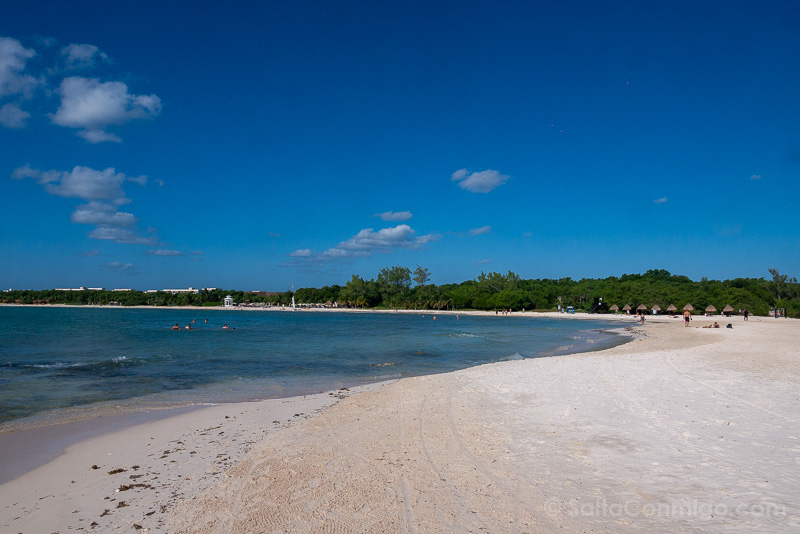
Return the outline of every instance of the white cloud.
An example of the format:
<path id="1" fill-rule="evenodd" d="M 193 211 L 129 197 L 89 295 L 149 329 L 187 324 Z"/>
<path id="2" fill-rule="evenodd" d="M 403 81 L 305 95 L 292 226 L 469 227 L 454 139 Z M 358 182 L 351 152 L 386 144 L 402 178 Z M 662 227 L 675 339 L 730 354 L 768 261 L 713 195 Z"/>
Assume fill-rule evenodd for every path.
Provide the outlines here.
<path id="1" fill-rule="evenodd" d="M 378 213 L 374 214 L 373 217 L 379 217 L 384 221 L 399 222 L 403 222 L 412 218 L 413 214 L 409 211 L 404 211 L 398 212 L 386 211 L 388 212 Z"/>
<path id="2" fill-rule="evenodd" d="M 456 181 L 463 179 L 468 173 L 467 169 L 463 168 L 465 169 L 460 169 L 454 172 L 451 176 L 451 180 Z"/>
<path id="3" fill-rule="evenodd" d="M 510 176 L 501 174 L 497 171 L 489 169 L 482 171 L 470 173 L 465 169 L 461 169 L 454 172 L 451 177 L 451 181 L 457 181 L 460 188 L 475 193 L 487 193 L 502 185 L 507 182 Z"/>
<path id="4" fill-rule="evenodd" d="M 130 202 L 122 187 L 125 182 L 132 182 L 143 186 L 147 180 L 146 176 L 129 177 L 110 168 L 101 171 L 76 165 L 71 171 L 42 171 L 26 165 L 15 169 L 11 178 L 18 179 L 31 178 L 44 187 L 45 191 L 49 194 L 67 198 L 78 198 L 89 202 L 76 207 L 70 218 L 72 223 L 92 225 L 96 227 L 89 234 L 90 239 L 109 240 L 115 243 L 157 245 L 159 241 L 155 234 L 157 230 L 148 228 L 147 233 L 143 233 L 135 226 L 140 220 L 131 213 L 120 212 L 118 207 Z"/>
<path id="5" fill-rule="evenodd" d="M 125 83 L 116 81 L 102 82 L 95 78 L 86 78 L 73 76 L 63 79 L 58 92 L 61 96 L 61 104 L 55 114 L 51 114 L 52 123 L 62 126 L 81 129 L 77 134 L 93 144 L 106 141 L 120 142 L 122 140 L 116 135 L 105 130 L 110 126 L 122 124 L 135 119 L 155 118 L 161 111 L 161 101 L 157 95 L 138 95 L 130 94 Z"/>
<path id="6" fill-rule="evenodd" d="M 28 59 L 36 55 L 34 50 L 25 48 L 15 39 L 0 36 L 0 97 L 20 94 L 26 98 L 30 96 L 32 91 L 42 81 L 26 74 L 22 74 Z"/>
<path id="7" fill-rule="evenodd" d="M 109 240 L 119 244 L 137 244 L 154 246 L 158 244 L 158 239 L 154 236 L 148 236 L 142 235 L 133 230 L 125 228 L 106 226 L 100 226 L 91 231 L 88 237 L 91 239 L 104 240 Z"/>
<path id="8" fill-rule="evenodd" d="M 147 255 L 166 256 L 184 256 L 183 252 L 178 250 L 160 249 L 151 249 L 147 251 Z"/>
<path id="9" fill-rule="evenodd" d="M 97 46 L 89 44 L 71 44 L 61 49 L 61 54 L 65 62 L 66 68 L 70 70 L 89 68 L 93 67 L 97 61 L 109 62 L 109 58 L 105 53 L 101 52 Z"/>
<path id="10" fill-rule="evenodd" d="M 26 124 L 26 120 L 30 117 L 29 113 L 22 110 L 18 104 L 8 103 L 0 107 L 0 124 L 8 128 L 23 128 Z"/>
<path id="11" fill-rule="evenodd" d="M 434 234 L 415 236 L 416 232 L 408 225 L 402 224 L 392 228 L 387 228 L 376 231 L 371 228 L 363 229 L 354 236 L 321 253 L 315 253 L 309 249 L 300 249 L 289 254 L 290 257 L 309 263 L 324 264 L 324 263 L 340 261 L 348 262 L 356 258 L 367 257 L 375 253 L 390 253 L 396 248 L 412 250 L 418 249 L 426 244 L 440 239 L 442 235 Z"/>
<path id="12" fill-rule="evenodd" d="M 191 252 L 192 255 L 196 255 L 200 256 L 204 255 L 204 252 L 202 251 L 196 250 Z"/>
<path id="13" fill-rule="evenodd" d="M 762 179 L 762 175 L 758 174 L 754 174 L 750 176 L 751 181 L 752 180 L 760 180 Z"/>
<path id="14" fill-rule="evenodd" d="M 653 202 L 657 204 L 662 204 L 667 202 L 669 198 L 665 197 L 660 197 L 662 198 L 654 199 Z"/>
<path id="15" fill-rule="evenodd" d="M 483 227 L 472 229 L 469 231 L 469 235 L 473 236 L 478 235 L 486 234 L 491 232 L 492 227 L 490 226 L 483 226 Z"/>
<path id="16" fill-rule="evenodd" d="M 116 206 L 102 202 L 90 202 L 89 204 L 78 206 L 72 214 L 70 219 L 72 223 L 81 224 L 86 224 L 98 226 L 106 226 L 125 227 L 134 225 L 140 220 L 132 214 L 118 211 Z"/>
<path id="17" fill-rule="evenodd" d="M 13 171 L 12 178 L 17 179 L 31 178 L 43 185 L 47 193 L 66 198 L 80 198 L 88 201 L 97 200 L 109 201 L 117 205 L 129 203 L 122 186 L 125 182 L 132 182 L 144 185 L 147 180 L 147 176 L 129 177 L 122 173 L 117 173 L 113 167 L 100 171 L 88 167 L 76 166 L 70 171 L 41 171 L 26 165 Z"/>
<path id="18" fill-rule="evenodd" d="M 100 251 L 97 249 L 93 249 L 82 252 L 81 251 L 80 255 L 90 257 L 96 257 L 100 255 Z"/>
<path id="19" fill-rule="evenodd" d="M 330 250 L 332 254 L 338 255 L 341 250 L 353 255 L 369 255 L 375 252 L 388 252 L 394 248 L 417 249 L 426 243 L 437 239 L 440 237 L 431 235 L 418 237 L 414 237 L 415 231 L 409 226 L 404 223 L 395 227 L 382 229 L 376 232 L 371 228 L 363 229 L 354 236 Z"/>
<path id="20" fill-rule="evenodd" d="M 473 261 L 473 264 L 481 265 L 488 264 L 492 261 L 488 259 L 481 259 L 483 260 L 479 260 Z"/>
<path id="21" fill-rule="evenodd" d="M 129 274 L 135 274 L 140 268 L 131 263 L 112 262 L 104 264 L 103 268 L 107 271 L 124 273 Z"/>

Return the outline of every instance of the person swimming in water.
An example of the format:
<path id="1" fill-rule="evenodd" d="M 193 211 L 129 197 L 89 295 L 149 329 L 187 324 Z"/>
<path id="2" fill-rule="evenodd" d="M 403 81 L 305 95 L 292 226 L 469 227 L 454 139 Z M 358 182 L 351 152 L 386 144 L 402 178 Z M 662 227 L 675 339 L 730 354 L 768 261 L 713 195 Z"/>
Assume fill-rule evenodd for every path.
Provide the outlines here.
<path id="1" fill-rule="evenodd" d="M 176 324 L 170 329 L 174 330 L 178 330 L 181 328 L 178 325 L 178 323 L 174 323 Z"/>
<path id="2" fill-rule="evenodd" d="M 227 323 L 221 328 L 224 329 L 228 329 L 228 327 Z"/>

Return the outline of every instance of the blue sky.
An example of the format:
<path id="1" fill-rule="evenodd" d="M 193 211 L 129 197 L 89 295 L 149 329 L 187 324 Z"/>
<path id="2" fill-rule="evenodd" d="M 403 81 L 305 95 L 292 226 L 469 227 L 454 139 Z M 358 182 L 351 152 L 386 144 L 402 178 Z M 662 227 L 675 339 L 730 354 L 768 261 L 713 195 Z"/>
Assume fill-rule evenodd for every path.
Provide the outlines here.
<path id="1" fill-rule="evenodd" d="M 800 176 L 800 7 L 796 2 L 397 2 L 80 2 L 27 2 L 5 1 L 0 29 L 0 287 L 23 289 L 81 286 L 152 288 L 195 286 L 271 290 L 344 283 L 355 273 L 371 279 L 386 265 L 427 266 L 436 284 L 465 281 L 484 271 L 513 271 L 526 278 L 603 277 L 660 268 L 695 278 L 767 277 L 770 266 L 795 277 L 800 273 L 800 236 L 796 221 Z"/>

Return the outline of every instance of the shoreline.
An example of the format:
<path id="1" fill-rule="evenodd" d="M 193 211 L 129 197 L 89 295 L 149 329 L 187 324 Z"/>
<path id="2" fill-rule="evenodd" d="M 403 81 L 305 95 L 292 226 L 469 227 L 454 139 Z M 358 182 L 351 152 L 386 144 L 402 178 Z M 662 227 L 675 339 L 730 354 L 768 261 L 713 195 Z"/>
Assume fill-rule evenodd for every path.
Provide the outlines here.
<path id="1" fill-rule="evenodd" d="M 316 390 L 301 395 L 295 394 L 275 397 L 198 403 L 190 401 L 161 404 L 146 403 L 147 398 L 107 401 L 93 405 L 52 410 L 0 424 L 0 484 L 6 483 L 57 458 L 69 447 L 89 439 L 137 425 L 156 422 L 180 414 L 216 406 L 232 406 L 271 401 L 295 400 L 312 396 L 326 394 L 331 390 L 320 391 Z M 587 339 L 583 344 L 554 349 L 551 353 L 541 355 L 536 357 L 552 357 L 606 350 L 608 346 L 595 347 L 593 339 Z M 636 340 L 637 332 L 627 326 L 596 331 L 606 335 L 620 336 L 621 341 L 609 345 L 613 347 Z M 382 379 L 366 382 L 355 380 L 340 385 L 346 389 L 356 390 L 374 385 L 427 375 L 410 375 L 394 379 Z M 593 315 L 583 319 L 601 321 L 606 317 L 600 315 Z M 543 315 L 520 315 L 516 318 L 536 319 Z M 395 313 L 392 309 L 377 313 Z M 453 371 L 433 373 L 433 375 L 446 374 Z M 362 313 L 372 311 L 350 310 Z M 94 308 L 119 308 L 97 306 Z M 484 312 L 473 313 L 482 316 Z M 323 311 L 341 311 L 337 310 L 318 310 Z M 576 319 L 573 314 L 569 319 Z"/>
<path id="2" fill-rule="evenodd" d="M 81 441 L 47 464 L 0 485 L 0 502 L 9 502 L 0 511 L 0 526 L 48 531 L 68 523 L 86 528 L 94 521 L 104 527 L 136 524 L 155 531 L 224 532 L 227 527 L 199 528 L 212 503 L 208 498 L 231 504 L 238 494 L 230 488 L 234 483 L 245 484 L 238 474 L 257 455 L 272 449 L 279 468 L 289 456 L 308 457 L 292 449 L 311 447 L 316 455 L 326 455 L 314 445 L 315 439 L 324 438 L 324 443 L 335 444 L 334 436 L 341 438 L 356 449 L 371 446 L 361 441 L 374 441 L 383 434 L 379 422 L 414 401 L 422 394 L 422 402 L 443 387 L 456 396 L 477 415 L 478 423 L 461 420 L 458 409 L 439 429 L 448 434 L 448 425 L 456 425 L 462 438 L 472 430 L 487 441 L 476 444 L 462 441 L 453 454 L 508 460 L 508 456 L 521 458 L 508 443 L 502 455 L 486 445 L 510 434 L 507 428 L 496 427 L 497 419 L 518 418 L 526 414 L 511 412 L 500 402 L 514 375 L 527 376 L 525 384 L 540 384 L 547 377 L 529 370 L 549 370 L 554 381 L 591 380 L 598 375 L 592 366 L 621 365 L 628 367 L 647 364 L 639 370 L 644 374 L 652 372 L 651 367 L 666 373 L 667 383 L 660 392 L 668 400 L 682 394 L 671 390 L 672 382 L 694 371 L 708 372 L 707 365 L 720 366 L 725 373 L 747 373 L 785 382 L 786 361 L 792 364 L 787 391 L 797 392 L 797 353 L 768 365 L 760 358 L 758 371 L 750 362 L 741 369 L 742 361 L 718 354 L 721 349 L 730 352 L 733 338 L 746 337 L 747 331 L 789 332 L 797 341 L 798 321 L 754 320 L 752 325 L 738 321 L 732 330 L 698 330 L 699 326 L 720 319 L 697 317 L 698 325 L 694 328 L 683 328 L 679 320 L 659 317 L 652 321 L 649 316 L 641 336 L 631 342 L 610 349 L 553 357 L 495 363 L 449 373 L 411 378 L 362 388 L 363 392 L 351 397 L 349 391 L 259 402 L 212 406 L 118 430 Z M 414 499 L 414 487 L 407 491 L 401 479 L 412 480 L 417 476 L 406 473 L 392 479 L 395 496 L 388 504 L 412 506 L 416 513 L 389 521 L 383 515 L 381 532 L 411 531 L 414 524 L 419 531 L 450 532 L 436 515 L 428 517 L 422 502 Z M 387 464 L 365 459 L 366 464 L 357 471 L 368 478 Z M 124 484 L 126 480 L 140 485 L 124 494 L 125 506 L 118 508 L 122 494 L 113 490 L 114 484 Z M 377 441 L 390 448 L 409 439 L 416 431 L 403 437 Z M 341 428 L 352 430 L 353 436 L 337 434 L 338 420 L 343 414 L 350 418 Z M 59 518 L 54 521 L 39 498 L 62 503 L 50 511 Z M 361 480 L 355 474 L 339 473 L 341 483 L 349 485 Z M 476 385 L 491 380 L 494 375 L 506 376 L 502 383 L 476 389 Z M 219 509 L 213 514 L 225 516 L 221 524 L 229 526 L 238 519 Z M 662 362 L 666 353 L 669 363 L 682 362 L 688 368 L 680 372 Z M 428 449 L 429 454 L 444 452 L 430 443 L 425 447 L 408 449 L 413 452 Z M 176 505 L 177 501 L 188 497 L 196 513 Z M 565 432 L 567 440 L 574 438 L 576 429 L 564 428 L 560 431 L 556 420 L 556 433 Z M 541 417 L 553 418 L 551 413 L 543 412 L 527 423 L 542 424 Z M 495 513 L 481 508 L 486 525 Z M 565 399 L 551 398 L 552 402 L 566 402 L 577 393 L 573 391 Z M 442 482 L 431 481 L 431 488 L 441 491 Z M 609 319 L 604 315 L 584 317 L 574 314 L 579 318 Z M 472 392 L 466 397 L 460 394 L 459 387 Z M 125 473 L 106 474 L 116 469 L 128 469 Z M 422 527 L 424 517 L 431 522 L 428 529 Z M 791 345 L 784 342 L 779 349 L 785 352 Z M 762 334 L 757 344 L 770 342 Z M 769 347 L 763 347 L 764 355 L 771 355 Z M 236 431 L 226 436 L 235 422 Z M 634 325 L 632 316 L 622 318 Z M 616 424 L 608 422 L 608 428 L 613 430 Z M 448 405 L 454 410 L 452 395 Z M 603 420 L 603 413 L 596 414 L 598 420 Z M 282 410 L 281 417 L 270 418 Z M 542 508 L 540 515 L 548 516 Z"/>
<path id="3" fill-rule="evenodd" d="M 349 382 L 342 383 L 337 380 L 327 386 L 293 391 L 277 396 L 255 398 L 245 395 L 238 399 L 231 400 L 211 399 L 202 401 L 188 400 L 153 399 L 149 396 L 104 401 L 90 405 L 81 405 L 44 411 L 29 416 L 0 423 L 0 438 L 6 434 L 26 431 L 44 427 L 66 424 L 76 424 L 99 417 L 129 417 L 133 414 L 149 412 L 156 413 L 202 406 L 208 404 L 229 404 L 239 402 L 257 402 L 263 400 L 313 394 L 339 386 L 354 387 L 395 379 L 389 378 L 377 377 L 373 380 L 360 380 L 355 378 Z M 534 312 L 521 313 L 506 315 L 501 315 L 497 318 L 516 319 L 560 318 L 566 320 L 602 321 L 608 323 L 621 322 L 637 325 L 632 316 L 612 315 L 567 314 Z M 307 309 L 314 313 L 421 314 L 459 316 L 495 316 L 494 312 L 466 311 L 423 312 L 412 310 Z M 599 350 L 605 347 L 593 348 L 594 339 L 581 344 L 554 350 L 542 357 Z M 124 309 L 140 309 L 133 307 L 67 305 L 45 305 L 54 309 L 63 308 Z M 604 335 L 624 335 L 632 339 L 636 336 L 631 330 L 625 331 L 625 325 L 618 328 L 605 329 Z M 4 306 L 25 307 L 36 307 L 32 305 L 15 305 Z M 182 308 L 147 308 L 173 310 Z M 604 343 L 605 346 L 613 346 L 619 343 Z M 412 374 L 401 378 L 406 378 L 421 375 Z M 252 311 L 269 311 L 254 308 Z M 293 311 L 289 309 L 273 311 Z"/>

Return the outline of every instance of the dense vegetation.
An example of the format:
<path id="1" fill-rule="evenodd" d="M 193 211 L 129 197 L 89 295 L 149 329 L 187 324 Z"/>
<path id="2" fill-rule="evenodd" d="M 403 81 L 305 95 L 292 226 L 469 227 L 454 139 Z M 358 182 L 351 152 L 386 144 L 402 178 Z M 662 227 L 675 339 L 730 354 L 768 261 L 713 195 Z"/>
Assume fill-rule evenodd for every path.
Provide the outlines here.
<path id="1" fill-rule="evenodd" d="M 722 281 L 703 279 L 696 283 L 685 276 L 671 274 L 664 270 L 650 270 L 643 274 L 626 274 L 619 277 L 574 280 L 570 278 L 525 280 L 512 272 L 481 274 L 478 278 L 457 284 L 434 285 L 428 283 L 430 271 L 418 266 L 413 272 L 406 267 L 396 266 L 382 269 L 376 278 L 367 280 L 355 274 L 343 287 L 338 285 L 298 289 L 294 294 L 297 304 L 314 304 L 337 303 L 341 306 L 415 309 L 548 310 L 569 306 L 586 311 L 607 311 L 611 305 L 636 307 L 659 305 L 664 311 L 673 303 L 680 311 L 687 302 L 694 306 L 696 313 L 701 313 L 711 304 L 720 312 L 728 304 L 736 310 L 747 309 L 755 315 L 766 315 L 776 308 L 784 309 L 789 317 L 800 317 L 800 287 L 795 279 L 769 268 L 770 278 L 740 278 Z M 0 302 L 28 304 L 117 304 L 123 306 L 221 306 L 225 295 L 231 295 L 238 304 L 287 306 L 291 303 L 292 293 L 262 294 L 230 290 L 204 290 L 197 294 L 144 293 L 137 291 L 46 291 L 11 291 L 0 294 Z M 602 297 L 602 307 L 597 306 Z"/>

